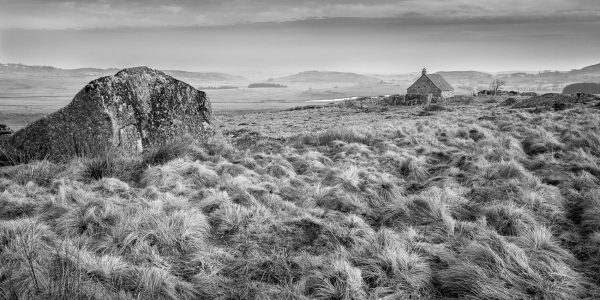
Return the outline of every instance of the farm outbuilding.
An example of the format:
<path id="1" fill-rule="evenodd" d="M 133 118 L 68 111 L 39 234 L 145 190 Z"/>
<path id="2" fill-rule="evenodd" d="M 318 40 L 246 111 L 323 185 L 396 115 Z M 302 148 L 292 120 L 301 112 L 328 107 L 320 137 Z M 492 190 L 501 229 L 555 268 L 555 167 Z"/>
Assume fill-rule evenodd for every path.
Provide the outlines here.
<path id="1" fill-rule="evenodd" d="M 427 70 L 423 69 L 421 77 L 407 89 L 407 95 L 416 95 L 425 96 L 428 98 L 448 98 L 454 96 L 454 89 L 441 75 L 437 74 L 427 74 Z"/>

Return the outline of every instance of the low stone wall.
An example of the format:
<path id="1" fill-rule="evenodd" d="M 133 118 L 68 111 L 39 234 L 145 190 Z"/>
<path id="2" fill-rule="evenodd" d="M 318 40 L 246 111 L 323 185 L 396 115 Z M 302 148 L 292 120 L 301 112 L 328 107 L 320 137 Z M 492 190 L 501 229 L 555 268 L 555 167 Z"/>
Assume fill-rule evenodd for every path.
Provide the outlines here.
<path id="1" fill-rule="evenodd" d="M 427 105 L 431 103 L 434 97 L 421 95 L 410 94 L 408 95 L 394 95 L 387 97 L 383 99 L 385 105 L 396 106 L 408 106 L 423 105 Z"/>

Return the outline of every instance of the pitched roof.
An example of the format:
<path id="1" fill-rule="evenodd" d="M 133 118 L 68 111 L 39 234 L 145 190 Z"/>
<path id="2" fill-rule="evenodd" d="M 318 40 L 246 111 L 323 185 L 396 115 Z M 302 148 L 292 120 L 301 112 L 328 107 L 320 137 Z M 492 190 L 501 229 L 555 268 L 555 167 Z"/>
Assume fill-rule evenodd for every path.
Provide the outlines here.
<path id="1" fill-rule="evenodd" d="M 455 91 L 452 87 L 441 75 L 437 74 L 426 74 L 423 76 L 427 76 L 434 84 L 437 87 L 442 91 Z"/>

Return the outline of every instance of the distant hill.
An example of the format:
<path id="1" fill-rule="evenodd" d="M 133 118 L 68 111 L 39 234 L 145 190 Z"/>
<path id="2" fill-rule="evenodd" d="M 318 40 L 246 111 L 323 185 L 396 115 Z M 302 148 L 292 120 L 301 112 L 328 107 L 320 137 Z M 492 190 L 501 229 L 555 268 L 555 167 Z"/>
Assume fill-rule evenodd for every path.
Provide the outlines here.
<path id="1" fill-rule="evenodd" d="M 167 74 L 176 78 L 191 78 L 199 80 L 212 81 L 243 81 L 247 79 L 242 76 L 223 73 L 217 72 L 193 72 L 174 70 L 163 70 L 163 72 Z"/>
<path id="2" fill-rule="evenodd" d="M 355 73 L 343 72 L 321 71 L 307 71 L 288 76 L 277 78 L 274 80 L 281 82 L 287 82 L 310 83 L 314 82 L 318 83 L 323 82 L 337 82 L 352 83 L 373 82 L 377 82 L 381 81 L 380 79 L 359 74 Z"/>
<path id="3" fill-rule="evenodd" d="M 600 63 L 598 64 L 597 64 L 585 67 L 581 69 L 575 70 L 573 70 L 568 73 L 576 75 L 589 74 L 600 74 Z"/>
<path id="4" fill-rule="evenodd" d="M 482 72 L 474 71 L 442 71 L 435 73 L 444 77 L 447 81 L 464 80 L 469 80 L 473 81 L 478 80 L 488 80 L 493 77 L 491 74 Z"/>
<path id="5" fill-rule="evenodd" d="M 57 68 L 52 66 L 33 66 L 21 64 L 16 64 L 10 63 L 4 64 L 0 63 L 0 73 L 7 74 L 27 74 L 45 76 L 100 76 L 113 75 L 120 70 L 119 69 L 113 68 L 108 69 L 90 68 L 66 69 Z"/>
<path id="6" fill-rule="evenodd" d="M 59 76 L 103 76 L 114 75 L 120 69 L 112 68 L 107 69 L 91 68 L 64 69 L 48 66 L 33 66 L 21 64 L 14 64 L 10 63 L 4 64 L 0 63 L 0 73 L 4 73 L 31 74 L 49 76 L 55 75 Z M 175 70 L 161 70 L 165 73 L 176 78 L 190 78 L 205 81 L 242 81 L 247 79 L 243 77 L 229 74 L 216 72 L 194 72 Z"/>
<path id="7" fill-rule="evenodd" d="M 563 94 L 587 93 L 590 94 L 600 94 L 600 83 L 576 83 L 568 85 L 563 89 Z"/>
<path id="8" fill-rule="evenodd" d="M 0 63 L 0 71 L 11 71 L 20 72 L 27 71 L 48 72 L 56 72 L 60 70 L 60 69 L 50 66 L 30 66 L 21 64 L 7 63 L 6 64 Z"/>

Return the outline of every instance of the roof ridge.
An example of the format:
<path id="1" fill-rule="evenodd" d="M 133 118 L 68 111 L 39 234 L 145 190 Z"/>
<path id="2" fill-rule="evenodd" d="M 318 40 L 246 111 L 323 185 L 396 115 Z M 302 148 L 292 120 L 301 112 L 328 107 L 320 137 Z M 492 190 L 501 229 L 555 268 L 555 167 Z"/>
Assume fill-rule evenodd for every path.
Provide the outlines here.
<path id="1" fill-rule="evenodd" d="M 425 76 L 438 88 L 443 91 L 454 91 L 454 88 L 444 79 L 442 75 L 438 74 L 423 74 L 423 76 Z"/>

